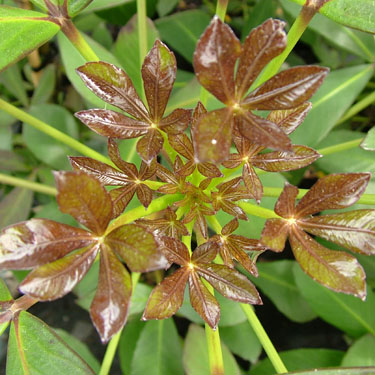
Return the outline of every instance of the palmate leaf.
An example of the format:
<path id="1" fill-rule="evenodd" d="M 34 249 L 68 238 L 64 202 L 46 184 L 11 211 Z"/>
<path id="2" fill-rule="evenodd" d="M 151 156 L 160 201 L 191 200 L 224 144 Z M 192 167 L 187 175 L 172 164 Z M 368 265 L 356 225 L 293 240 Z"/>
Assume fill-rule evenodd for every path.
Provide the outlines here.
<path id="1" fill-rule="evenodd" d="M 299 189 L 287 183 L 275 206 L 275 212 L 283 218 L 267 220 L 261 236 L 261 243 L 274 251 L 282 251 L 288 236 L 295 256 L 301 267 L 308 275 L 321 284 L 336 291 L 351 294 L 362 299 L 366 298 L 365 272 L 355 258 L 347 253 L 330 250 L 321 245 L 307 234 L 303 230 L 327 239 L 351 250 L 367 254 L 372 254 L 375 243 L 375 210 L 361 210 L 336 214 L 311 217 L 310 215 L 322 210 L 329 209 L 345 208 L 353 204 L 358 200 L 368 184 L 370 173 L 353 173 L 329 175 L 321 178 L 295 206 L 295 202 Z"/>
<path id="2" fill-rule="evenodd" d="M 180 241 L 173 238 L 165 237 L 161 239 L 162 244 L 161 249 L 163 253 L 170 262 L 174 262 L 182 266 L 175 272 L 166 278 L 154 289 L 149 298 L 142 318 L 143 320 L 154 319 L 164 319 L 169 317 L 176 313 L 183 303 L 184 292 L 186 283 L 188 282 L 192 306 L 211 328 L 216 328 L 219 320 L 220 310 L 218 303 L 212 294 L 209 292 L 200 279 L 200 276 L 204 278 L 218 290 L 221 294 L 230 299 L 247 303 L 258 304 L 262 302 L 255 288 L 245 276 L 234 270 L 224 265 L 217 265 L 211 263 L 214 259 L 220 247 L 213 241 L 206 242 L 198 247 L 190 257 L 187 247 Z"/>
<path id="3" fill-rule="evenodd" d="M 270 117 L 266 119 L 252 114 L 250 110 L 289 110 L 304 106 L 299 116 L 294 119 L 290 119 L 291 124 L 298 122 L 298 118 L 303 119 L 307 101 L 319 87 L 329 70 L 318 66 L 304 66 L 291 68 L 278 74 L 243 98 L 251 85 L 267 63 L 284 50 L 286 43 L 286 36 L 283 30 L 284 23 L 277 20 L 269 19 L 252 31 L 246 40 L 242 49 L 239 41 L 228 26 L 223 23 L 219 18 L 215 17 L 198 42 L 194 58 L 194 67 L 199 83 L 225 104 L 228 108 L 213 111 L 201 116 L 196 124 L 193 136 L 199 161 L 203 162 L 210 161 L 218 163 L 224 161 L 228 156 L 231 143 L 232 129 L 235 123 L 241 135 L 255 144 L 281 151 L 291 150 L 291 143 L 285 132 Z M 238 57 L 239 61 L 236 75 L 234 70 Z"/>
<path id="4" fill-rule="evenodd" d="M 10 267 L 14 269 L 36 267 L 21 284 L 20 291 L 40 300 L 53 300 L 67 294 L 82 279 L 93 263 L 99 252 L 100 258 L 100 272 L 98 288 L 91 306 L 91 316 L 103 342 L 107 341 L 125 324 L 131 292 L 131 281 L 129 273 L 117 256 L 129 262 L 129 268 L 140 273 L 165 267 L 167 263 L 158 249 L 158 244 L 154 236 L 144 228 L 134 224 L 123 225 L 106 234 L 108 222 L 112 216 L 112 204 L 110 195 L 96 179 L 82 172 L 59 172 L 57 176 L 58 184 L 58 201 L 64 211 L 72 214 L 93 232 L 43 219 L 35 219 L 8 227 L 0 236 L 0 247 L 3 263 L 0 268 Z M 141 175 L 147 176 L 149 172 L 147 168 L 141 169 Z M 99 202 L 90 202 L 90 198 L 99 200 Z"/>

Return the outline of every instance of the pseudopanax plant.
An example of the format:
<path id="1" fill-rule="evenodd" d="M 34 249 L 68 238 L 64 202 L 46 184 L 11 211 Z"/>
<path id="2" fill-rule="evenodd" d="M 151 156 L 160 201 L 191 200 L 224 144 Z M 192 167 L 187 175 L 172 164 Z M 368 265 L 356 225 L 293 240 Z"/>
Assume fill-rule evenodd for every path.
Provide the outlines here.
<path id="1" fill-rule="evenodd" d="M 115 65 L 101 61 L 88 62 L 77 69 L 78 75 L 92 92 L 107 103 L 119 109 L 88 109 L 76 113 L 76 117 L 96 133 L 108 138 L 108 163 L 85 156 L 69 157 L 73 171 L 55 172 L 58 205 L 61 211 L 72 216 L 83 227 L 75 227 L 50 220 L 37 218 L 8 226 L 0 234 L 0 269 L 32 270 L 18 287 L 25 301 L 21 304 L 13 301 L 2 304 L 1 323 L 18 318 L 20 311 L 39 301 L 51 301 L 65 296 L 82 280 L 95 262 L 100 262 L 98 286 L 90 307 L 90 315 L 103 343 L 107 342 L 126 325 L 135 279 L 130 275 L 158 270 L 160 281 L 151 292 L 141 320 L 169 318 L 181 308 L 187 285 L 191 305 L 212 330 L 217 330 L 220 318 L 220 307 L 212 288 L 225 297 L 243 304 L 262 304 L 261 296 L 242 269 L 257 277 L 256 259 L 265 251 L 283 252 L 288 237 L 295 258 L 304 272 L 317 282 L 334 291 L 353 295 L 364 300 L 366 296 L 365 272 L 355 257 L 344 251 L 329 250 L 311 236 L 317 236 L 356 253 L 375 255 L 375 210 L 366 209 L 329 213 L 325 210 L 347 209 L 358 201 L 369 183 L 370 173 L 331 174 L 320 178 L 298 202 L 298 187 L 286 183 L 259 239 L 234 234 L 241 220 L 249 220 L 243 201 L 262 205 L 263 190 L 258 171 L 284 172 L 305 168 L 322 156 L 315 149 L 302 145 L 294 145 L 288 136 L 302 123 L 311 108 L 309 100 L 322 83 L 329 69 L 319 66 L 299 66 L 284 70 L 258 86 L 257 79 L 268 63 L 284 51 L 287 41 L 283 20 L 269 19 L 252 30 L 242 45 L 228 25 L 215 16 L 197 43 L 194 58 L 195 75 L 202 86 L 223 104 L 221 108 L 210 111 L 199 101 L 193 110 L 178 108 L 166 114 L 167 104 L 175 82 L 177 69 L 175 55 L 158 39 L 142 63 L 143 94 L 138 93 L 127 73 Z M 140 167 L 122 158 L 117 141 L 138 138 L 136 150 L 142 160 Z M 143 206 L 129 219 L 127 207 L 135 195 Z M 232 216 L 222 229 L 215 216 L 221 210 Z"/>

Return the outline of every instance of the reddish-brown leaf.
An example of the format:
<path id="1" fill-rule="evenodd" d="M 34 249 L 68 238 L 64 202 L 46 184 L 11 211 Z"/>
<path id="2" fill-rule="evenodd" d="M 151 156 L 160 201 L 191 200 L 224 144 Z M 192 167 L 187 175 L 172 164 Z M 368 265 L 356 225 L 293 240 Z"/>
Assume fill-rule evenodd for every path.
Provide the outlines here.
<path id="1" fill-rule="evenodd" d="M 256 155 L 251 159 L 251 163 L 256 167 L 264 170 L 270 172 L 277 172 L 288 171 L 302 168 L 309 165 L 322 156 L 317 152 L 313 149 L 306 146 L 298 145 L 292 145 L 292 151 L 281 151 L 265 153 Z"/>
<path id="2" fill-rule="evenodd" d="M 136 118 L 136 119 L 148 121 L 148 114 L 146 109 L 139 97 L 128 75 L 121 69 L 111 64 L 103 62 L 90 62 L 78 68 L 77 71 L 87 87 L 96 95 L 108 103 L 116 106 Z"/>
<path id="3" fill-rule="evenodd" d="M 215 258 L 219 250 L 218 244 L 214 242 L 210 241 L 201 245 L 193 251 L 192 255 L 191 260 L 194 263 L 208 263 L 212 262 Z"/>
<path id="4" fill-rule="evenodd" d="M 195 225 L 199 230 L 203 238 L 207 239 L 208 237 L 208 229 L 206 220 L 204 215 L 206 215 L 200 211 L 202 210 L 196 210 L 195 213 L 195 218 L 196 220 Z"/>
<path id="5" fill-rule="evenodd" d="M 127 206 L 130 202 L 134 195 L 136 190 L 136 185 L 134 184 L 129 183 L 125 186 L 117 189 L 113 189 L 109 192 L 113 205 L 113 214 L 112 218 L 115 218 L 122 214 Z"/>
<path id="6" fill-rule="evenodd" d="M 71 291 L 75 286 L 85 275 L 93 263 L 99 250 L 99 245 L 94 245 L 77 251 L 53 262 L 41 266 L 29 273 L 21 284 L 19 288 L 22 293 L 42 301 L 48 301 L 57 299 L 62 297 Z"/>
<path id="7" fill-rule="evenodd" d="M 173 135 L 169 136 L 168 139 L 170 144 L 178 153 L 184 157 L 189 160 L 194 160 L 194 150 L 192 142 L 190 140 L 187 135 L 182 133 L 183 134 Z"/>
<path id="8" fill-rule="evenodd" d="M 105 237 L 105 243 L 123 259 L 132 272 L 146 272 L 167 267 L 168 262 L 158 249 L 158 245 L 153 235 L 144 228 L 135 224 L 128 224 L 116 228 Z"/>
<path id="9" fill-rule="evenodd" d="M 136 191 L 137 197 L 143 206 L 146 208 L 150 205 L 151 202 L 153 197 L 153 193 L 152 191 L 147 185 L 143 184 L 138 184 Z"/>
<path id="10" fill-rule="evenodd" d="M 320 86 L 328 73 L 329 69 L 317 66 L 299 66 L 280 72 L 252 92 L 242 101 L 241 106 L 243 108 L 257 110 L 275 110 L 290 109 L 299 106 L 311 98 L 311 97 Z"/>
<path id="11" fill-rule="evenodd" d="M 109 185 L 114 186 L 123 185 L 127 181 L 126 177 L 123 172 L 116 169 L 106 164 L 91 158 L 87 157 L 69 157 L 72 168 L 77 171 L 81 171 L 94 177 L 104 185 Z"/>
<path id="12" fill-rule="evenodd" d="M 222 228 L 221 234 L 225 236 L 227 236 L 232 233 L 238 228 L 239 224 L 238 219 L 236 218 L 234 218 Z"/>
<path id="13" fill-rule="evenodd" d="M 273 58 L 277 56 L 285 49 L 286 43 L 286 35 L 283 29 L 285 25 L 283 21 L 272 19 L 268 19 L 263 24 L 252 30 L 246 39 L 243 46 L 243 51 L 240 57 L 236 77 L 237 98 L 240 100 L 245 93 L 247 92 L 251 85 L 262 70 Z"/>
<path id="14" fill-rule="evenodd" d="M 206 279 L 215 289 L 225 297 L 239 302 L 253 304 L 261 304 L 262 302 L 258 293 L 254 286 L 247 278 L 247 277 L 235 270 L 224 265 L 214 264 L 198 264 L 200 265 L 195 265 L 196 271 L 199 275 Z"/>
<path id="15" fill-rule="evenodd" d="M 194 131 L 195 136 L 193 137 L 194 147 L 197 157 L 200 162 L 207 162 L 220 163 L 228 157 L 232 139 L 232 131 L 231 131 L 233 119 L 233 115 L 230 109 L 224 108 L 209 112 L 200 117 Z"/>
<path id="16" fill-rule="evenodd" d="M 93 301 L 90 308 L 90 316 L 100 336 L 103 343 L 108 342 L 114 334 L 116 334 L 124 325 L 126 321 L 132 289 L 131 278 L 128 272 L 113 252 L 104 245 L 101 245 L 102 249 L 100 255 L 100 267 L 98 285 Z"/>
<path id="17" fill-rule="evenodd" d="M 259 204 L 262 198 L 263 194 L 263 187 L 261 182 L 253 167 L 248 163 L 247 163 L 243 166 L 242 173 L 242 178 L 249 194 L 250 194 L 251 198 L 255 199 L 258 204 Z"/>
<path id="18" fill-rule="evenodd" d="M 325 248 L 301 230 L 294 227 L 290 235 L 290 241 L 294 255 L 304 272 L 321 284 L 335 291 L 354 295 L 364 300 L 366 296 L 366 287 L 364 270 L 358 262 L 356 258 L 342 251 L 335 251 Z"/>
<path id="19" fill-rule="evenodd" d="M 176 76 L 176 60 L 172 52 L 168 48 L 168 47 L 159 40 L 156 40 L 152 48 L 144 60 L 142 67 L 142 75 L 145 93 L 149 107 L 151 121 L 157 124 L 163 115 L 173 86 Z"/>
<path id="20" fill-rule="evenodd" d="M 138 137 L 147 133 L 150 128 L 148 123 L 141 120 L 133 119 L 118 112 L 102 109 L 90 109 L 75 113 L 76 117 L 87 126 L 96 133 L 106 137 L 110 137 L 122 139 L 129 139 Z"/>
<path id="21" fill-rule="evenodd" d="M 218 167 L 211 163 L 205 162 L 203 163 L 199 163 L 197 166 L 198 170 L 203 176 L 211 178 L 220 177 L 224 176 L 223 175 Z"/>
<path id="22" fill-rule="evenodd" d="M 82 172 L 69 172 L 62 171 L 54 173 L 58 191 L 57 198 L 60 210 L 64 213 L 68 213 L 81 223 L 98 235 L 103 234 L 108 224 L 112 217 L 112 202 L 110 196 L 98 180 Z"/>
<path id="23" fill-rule="evenodd" d="M 285 183 L 284 188 L 277 201 L 275 207 L 275 212 L 280 216 L 287 218 L 293 218 L 295 213 L 295 201 L 298 194 L 298 188 L 288 183 Z"/>
<path id="24" fill-rule="evenodd" d="M 267 118 L 270 121 L 275 123 L 287 134 L 291 134 L 303 121 L 310 110 L 312 106 L 310 102 L 306 102 L 301 105 L 295 108 L 288 110 L 275 110 L 270 112 Z"/>
<path id="25" fill-rule="evenodd" d="M 169 134 L 179 134 L 185 131 L 189 124 L 191 117 L 191 110 L 183 109 L 179 108 L 174 110 L 174 111 L 160 121 L 158 128 Z"/>
<path id="26" fill-rule="evenodd" d="M 338 209 L 348 207 L 354 204 L 358 200 L 365 190 L 371 177 L 371 173 L 348 173 L 346 174 L 334 174 L 328 175 L 318 180 L 300 201 L 296 207 L 296 213 L 298 217 L 302 217 L 319 212 L 320 211 L 330 209 Z"/>
<path id="27" fill-rule="evenodd" d="M 310 233 L 342 246 L 353 251 L 363 253 L 369 255 L 375 255 L 375 210 L 364 209 L 328 215 L 316 216 L 298 221 L 298 223 L 301 228 Z"/>
<path id="28" fill-rule="evenodd" d="M 194 55 L 194 69 L 197 77 L 202 86 L 204 87 L 221 101 L 227 104 L 233 102 L 235 93 L 234 76 L 235 64 L 237 59 L 241 53 L 241 44 L 229 26 L 223 23 L 218 17 L 214 17 L 210 24 L 198 41 Z"/>
<path id="29" fill-rule="evenodd" d="M 45 219 L 37 219 L 35 218 L 28 221 L 13 225 L 6 228 L 1 232 L 0 239 L 0 269 L 28 269 L 48 263 L 64 256 L 75 249 L 82 248 L 88 246 L 96 241 L 92 234 L 82 229 L 59 223 Z"/>
<path id="30" fill-rule="evenodd" d="M 183 266 L 187 265 L 190 261 L 190 257 L 189 252 L 186 246 L 182 242 L 177 239 L 169 237 L 163 237 L 160 242 L 160 248 L 162 252 L 165 256 L 171 263 L 175 263 Z"/>
<path id="31" fill-rule="evenodd" d="M 274 251 L 279 252 L 283 251 L 285 246 L 286 241 L 290 230 L 290 227 L 286 221 L 281 219 L 268 219 L 266 222 L 262 232 L 260 240 L 261 244 Z"/>
<path id="32" fill-rule="evenodd" d="M 149 298 L 141 320 L 158 319 L 165 319 L 170 317 L 177 312 L 183 303 L 185 287 L 189 277 L 190 271 L 189 267 L 182 267 L 171 275 L 167 277 L 157 286 L 153 290 Z"/>
<path id="33" fill-rule="evenodd" d="M 192 306 L 202 318 L 212 329 L 216 329 L 219 322 L 220 316 L 220 307 L 218 302 L 215 298 L 205 286 L 200 279 L 196 272 L 192 272 L 189 279 L 189 284 L 190 302 Z"/>
<path id="34" fill-rule="evenodd" d="M 238 129 L 241 135 L 257 145 L 271 148 L 276 150 L 287 151 L 291 149 L 291 142 L 287 135 L 283 131 L 282 129 L 272 122 L 268 120 L 255 115 L 250 112 L 244 112 L 240 115 L 236 115 L 236 120 Z"/>
<path id="35" fill-rule="evenodd" d="M 120 153 L 119 148 L 116 142 L 111 138 L 109 138 L 108 141 L 107 146 L 108 150 L 108 154 L 113 163 L 124 173 L 121 173 L 129 178 L 124 180 L 134 180 L 138 178 L 138 172 L 136 166 L 123 160 Z M 123 181 L 124 179 L 124 175 L 123 177 Z"/>
<path id="36" fill-rule="evenodd" d="M 157 129 L 150 129 L 146 135 L 144 136 L 137 142 L 136 149 L 142 160 L 148 164 L 156 157 L 161 150 L 163 145 L 164 141 L 163 137 Z"/>

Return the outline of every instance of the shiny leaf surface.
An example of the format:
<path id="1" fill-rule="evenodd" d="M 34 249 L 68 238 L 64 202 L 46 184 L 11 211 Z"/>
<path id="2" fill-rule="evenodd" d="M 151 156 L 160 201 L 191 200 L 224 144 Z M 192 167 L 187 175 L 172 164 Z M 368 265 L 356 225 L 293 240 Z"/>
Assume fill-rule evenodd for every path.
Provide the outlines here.
<path id="1" fill-rule="evenodd" d="M 109 245 L 111 249 L 117 253 L 126 263 L 132 272 L 148 272 L 152 270 L 164 268 L 166 267 L 168 263 L 158 249 L 158 245 L 153 235 L 142 227 L 135 224 L 128 224 L 116 228 L 105 237 L 105 243 Z"/>
<path id="2" fill-rule="evenodd" d="M 194 69 L 197 77 L 202 86 L 204 87 L 221 101 L 227 104 L 233 100 L 235 92 L 234 73 L 235 63 L 241 52 L 241 46 L 239 41 L 229 26 L 223 23 L 218 17 L 214 17 L 210 24 L 198 41 L 194 55 Z"/>
<path id="3" fill-rule="evenodd" d="M 302 269 L 311 277 L 316 281 L 325 286 L 335 291 L 354 295 L 364 300 L 366 296 L 365 274 L 363 269 L 355 258 L 344 252 L 330 250 L 324 247 L 302 231 L 295 228 L 292 232 L 289 239 L 295 256 Z"/>
<path id="4" fill-rule="evenodd" d="M 105 230 L 112 216 L 112 204 L 110 196 L 98 180 L 82 172 L 55 172 L 55 178 L 58 191 L 57 199 L 60 209 L 64 213 L 68 213 L 78 221 L 96 234 L 101 235 Z"/>
<path id="5" fill-rule="evenodd" d="M 163 145 L 164 141 L 163 137 L 157 129 L 152 129 L 137 142 L 136 150 L 144 162 L 149 163 L 156 157 L 161 150 Z"/>
<path id="6" fill-rule="evenodd" d="M 93 263 L 99 250 L 98 246 L 90 246 L 92 247 L 82 249 L 55 261 L 41 266 L 33 271 L 24 279 L 19 288 L 21 292 L 42 301 L 48 301 L 60 298 L 70 292 L 75 286 L 85 275 Z"/>
<path id="7" fill-rule="evenodd" d="M 93 243 L 95 240 L 91 234 L 84 230 L 45 219 L 34 219 L 28 221 L 13 225 L 3 230 L 0 236 L 0 267 L 8 269 L 28 269 L 51 262 L 66 255 L 73 250 L 87 246 Z"/>
<path id="8" fill-rule="evenodd" d="M 183 266 L 189 263 L 190 259 L 189 253 L 187 247 L 180 241 L 176 239 L 168 237 L 162 237 L 160 247 L 162 252 L 170 262 L 178 264 Z"/>
<path id="9" fill-rule="evenodd" d="M 116 334 L 124 325 L 126 321 L 132 289 L 131 280 L 129 273 L 121 263 L 113 252 L 107 247 L 102 245 L 100 256 L 100 268 L 98 286 L 92 303 L 90 309 L 90 316 L 100 336 L 103 343 L 108 342 L 114 334 Z"/>

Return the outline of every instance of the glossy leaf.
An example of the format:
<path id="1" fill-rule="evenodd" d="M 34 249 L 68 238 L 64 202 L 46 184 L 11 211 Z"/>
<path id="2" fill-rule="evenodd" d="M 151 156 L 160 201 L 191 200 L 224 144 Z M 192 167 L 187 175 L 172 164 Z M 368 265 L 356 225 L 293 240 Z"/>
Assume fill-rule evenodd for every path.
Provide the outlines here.
<path id="1" fill-rule="evenodd" d="M 359 252 L 368 255 L 374 255 L 375 233 L 375 210 L 358 210 L 328 215 L 317 216 L 303 220 L 300 225 L 304 230 L 310 233 L 342 246 L 355 252 Z"/>
<path id="2" fill-rule="evenodd" d="M 289 239 L 295 257 L 301 267 L 308 275 L 321 284 L 335 291 L 351 294 L 364 300 L 366 297 L 365 272 L 359 263 L 355 258 L 344 252 L 334 251 L 324 247 L 302 231 L 298 229 L 293 229 Z"/>
<path id="3" fill-rule="evenodd" d="M 244 303 L 255 304 L 262 304 L 261 300 L 258 293 L 255 288 L 246 277 L 238 272 L 223 265 L 215 264 L 204 264 L 200 263 L 198 267 L 196 264 L 198 274 L 206 279 L 220 293 L 227 298 Z"/>
<path id="4" fill-rule="evenodd" d="M 6 374 L 11 375 L 29 374 L 32 375 L 48 375 L 52 373 L 59 375 L 65 373 L 77 375 L 93 375 L 94 371 L 71 349 L 59 337 L 54 331 L 43 322 L 29 313 L 22 311 L 17 320 L 12 323 L 10 331 L 10 336 L 8 344 L 8 352 L 6 368 Z"/>
<path id="5" fill-rule="evenodd" d="M 364 149 L 364 150 L 375 151 L 375 127 L 372 127 L 368 132 L 366 136 L 362 142 L 360 146 L 360 147 Z"/>
<path id="6" fill-rule="evenodd" d="M 354 173 L 350 174 L 332 174 L 319 179 L 308 192 L 300 201 L 296 207 L 296 212 L 300 217 L 316 213 L 325 209 L 335 209 L 344 208 L 354 204 L 359 199 L 366 187 L 370 178 L 370 174 L 366 173 Z"/>
<path id="7" fill-rule="evenodd" d="M 216 328 L 219 322 L 220 316 L 220 307 L 218 302 L 215 298 L 206 287 L 200 279 L 196 273 L 192 273 L 189 279 L 189 285 L 190 301 L 192 306 L 197 312 L 207 323 L 212 329 Z"/>
<path id="8" fill-rule="evenodd" d="M 47 301 L 60 298 L 70 292 L 74 287 L 85 275 L 93 263 L 99 250 L 98 246 L 90 246 L 92 247 L 82 249 L 48 264 L 42 265 L 27 275 L 19 287 L 21 292 L 42 301 Z"/>
<path id="9" fill-rule="evenodd" d="M 135 224 L 128 224 L 116 228 L 105 237 L 105 242 L 119 255 L 123 258 L 132 272 L 148 272 L 152 270 L 164 268 L 169 264 L 159 251 L 158 248 L 158 244 L 152 234 L 145 229 Z"/>
<path id="10" fill-rule="evenodd" d="M 78 68 L 77 72 L 86 85 L 93 93 L 106 102 L 119 108 L 128 113 L 139 120 L 147 120 L 148 117 L 146 108 L 140 99 L 128 75 L 121 69 L 111 64 L 102 62 L 90 62 Z"/>
<path id="11" fill-rule="evenodd" d="M 236 77 L 237 96 L 240 98 L 246 93 L 256 78 L 262 70 L 272 59 L 280 54 L 284 49 L 286 45 L 286 35 L 283 29 L 284 29 L 285 23 L 279 20 L 269 19 L 261 25 L 251 31 L 251 32 L 245 40 L 243 48 L 243 52 L 240 57 Z"/>
<path id="12" fill-rule="evenodd" d="M 153 158 L 155 158 L 162 148 L 164 141 L 163 137 L 160 132 L 156 129 L 151 129 L 148 133 L 137 142 L 136 148 L 138 153 L 144 162 L 148 163 L 151 162 Z"/>
<path id="13" fill-rule="evenodd" d="M 142 76 L 144 84 L 144 88 L 148 104 L 149 105 L 150 117 L 153 122 L 158 123 L 163 116 L 167 104 L 176 76 L 176 60 L 172 52 L 168 49 L 166 45 L 157 40 L 145 59 L 142 66 Z"/>
<path id="14" fill-rule="evenodd" d="M 93 243 L 94 239 L 91 234 L 84 230 L 55 222 L 47 219 L 34 219 L 28 221 L 10 226 L 2 231 L 0 238 L 0 252 L 1 256 L 0 261 L 1 268 L 14 269 L 28 269 L 51 262 L 66 255 L 73 250 L 87 246 Z"/>
<path id="15" fill-rule="evenodd" d="M 375 335 L 375 317 L 373 313 L 375 306 L 375 297 L 370 287 L 368 288 L 366 302 L 355 297 L 341 293 L 337 293 L 330 290 L 315 282 L 303 272 L 299 266 L 295 264 L 293 271 L 297 285 L 302 295 L 309 304 L 314 312 L 325 321 L 345 332 L 352 337 L 360 337 L 367 333 Z"/>
<path id="16" fill-rule="evenodd" d="M 143 320 L 156 319 L 163 319 L 168 318 L 175 314 L 181 306 L 183 302 L 185 286 L 189 276 L 189 269 L 183 266 L 171 275 L 166 277 L 159 285 L 155 287 L 150 296 L 142 317 Z"/>
<path id="17" fill-rule="evenodd" d="M 162 252 L 170 262 L 178 264 L 183 266 L 189 263 L 190 259 L 189 253 L 187 248 L 185 244 L 178 240 L 173 238 L 165 237 L 161 239 L 160 247 Z"/>
<path id="18" fill-rule="evenodd" d="M 132 288 L 131 282 L 131 278 L 128 272 L 108 246 L 102 246 L 100 257 L 100 268 L 98 285 L 95 296 L 90 309 L 90 316 L 100 336 L 103 343 L 108 342 L 114 334 L 115 334 L 124 326 L 127 317 Z"/>
<path id="19" fill-rule="evenodd" d="M 58 191 L 57 200 L 61 211 L 69 214 L 96 234 L 100 235 L 103 234 L 112 216 L 112 202 L 110 196 L 98 180 L 82 172 L 55 172 L 55 177 Z"/>
<path id="20" fill-rule="evenodd" d="M 341 365 L 345 367 L 364 366 L 375 366 L 375 359 L 373 355 L 375 348 L 375 339 L 373 335 L 367 334 L 355 341 L 350 347 L 344 357 Z"/>
<path id="21" fill-rule="evenodd" d="M 140 375 L 144 374 L 153 375 L 175 375 L 184 373 L 182 365 L 182 348 L 176 327 L 172 319 L 167 320 L 151 321 L 145 323 L 136 345 L 131 365 L 131 370 L 129 375 Z"/>
<path id="22" fill-rule="evenodd" d="M 61 28 L 44 14 L 28 10 L 1 5 L 0 9 L 0 20 L 1 24 L 0 31 L 0 38 L 1 42 L 0 47 L 0 71 L 19 60 L 52 38 Z"/>
<path id="23" fill-rule="evenodd" d="M 288 69 L 277 74 L 262 85 L 253 91 L 242 101 L 241 105 L 243 108 L 261 110 L 275 110 L 290 109 L 301 105 L 308 100 L 309 100 L 322 83 L 329 69 L 316 66 L 301 66 Z"/>
<path id="24" fill-rule="evenodd" d="M 268 219 L 263 229 L 261 236 L 261 243 L 268 248 L 274 251 L 279 252 L 283 251 L 285 246 L 286 241 L 289 233 L 290 228 L 288 224 L 284 221 L 279 219 Z"/>
<path id="25" fill-rule="evenodd" d="M 214 17 L 209 26 L 199 40 L 194 55 L 194 69 L 197 77 L 202 86 L 204 87 L 221 101 L 228 105 L 233 99 L 235 94 L 234 73 L 235 64 L 237 59 L 241 53 L 241 44 L 229 26 L 223 23 L 218 17 Z"/>

